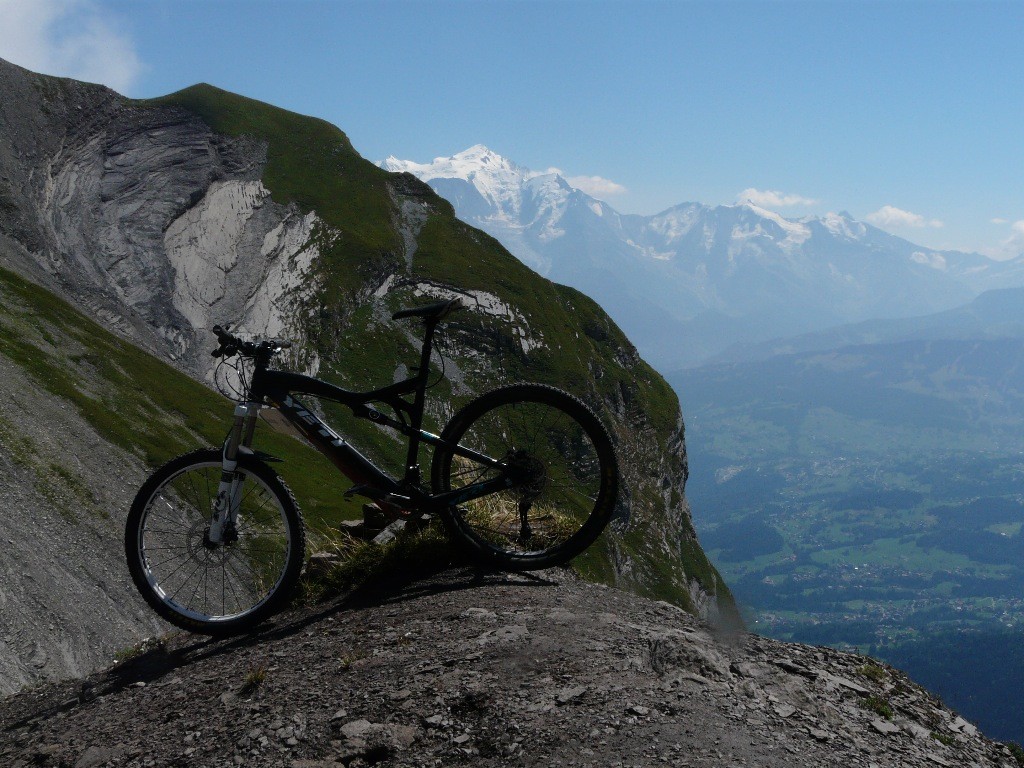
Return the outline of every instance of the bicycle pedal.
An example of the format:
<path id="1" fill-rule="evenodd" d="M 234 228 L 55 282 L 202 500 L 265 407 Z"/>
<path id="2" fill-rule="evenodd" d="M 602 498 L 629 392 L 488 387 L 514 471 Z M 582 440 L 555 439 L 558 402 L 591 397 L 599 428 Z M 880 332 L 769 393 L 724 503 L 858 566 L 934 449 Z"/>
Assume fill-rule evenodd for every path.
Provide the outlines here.
<path id="1" fill-rule="evenodd" d="M 424 530 L 430 525 L 433 519 L 430 514 L 421 514 L 410 516 L 406 522 L 406 529 L 413 532 Z"/>
<path id="2" fill-rule="evenodd" d="M 363 484 L 355 485 L 346 490 L 343 494 L 343 498 L 347 500 L 357 495 L 365 496 L 368 490 L 372 490 L 371 487 Z"/>

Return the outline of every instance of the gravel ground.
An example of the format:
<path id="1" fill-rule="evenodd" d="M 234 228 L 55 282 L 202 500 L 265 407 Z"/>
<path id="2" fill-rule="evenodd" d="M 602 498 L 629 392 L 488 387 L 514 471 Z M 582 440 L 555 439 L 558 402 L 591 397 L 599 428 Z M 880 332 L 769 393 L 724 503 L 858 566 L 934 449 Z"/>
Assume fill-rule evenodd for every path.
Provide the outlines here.
<path id="1" fill-rule="evenodd" d="M 288 766 L 292 768 L 473 765 L 644 766 L 930 766 L 1017 765 L 1006 748 L 988 740 L 897 671 L 851 654 L 772 641 L 752 635 L 719 636 L 676 607 L 581 582 L 564 570 L 512 577 L 459 570 L 362 589 L 308 610 L 282 615 L 257 634 L 216 642 L 184 633 L 152 642 L 134 658 L 86 680 L 51 685 L 0 701 L 0 764 L 14 766 Z"/>

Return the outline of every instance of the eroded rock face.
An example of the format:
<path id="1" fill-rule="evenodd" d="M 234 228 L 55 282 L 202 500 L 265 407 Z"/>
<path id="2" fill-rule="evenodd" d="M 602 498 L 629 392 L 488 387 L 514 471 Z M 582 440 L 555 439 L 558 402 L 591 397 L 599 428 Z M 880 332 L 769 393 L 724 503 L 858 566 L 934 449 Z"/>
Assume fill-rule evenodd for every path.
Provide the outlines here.
<path id="1" fill-rule="evenodd" d="M 214 182 L 200 201 L 172 222 L 164 234 L 164 247 L 174 274 L 172 304 L 196 334 L 217 324 L 232 323 L 236 331 L 301 340 L 304 332 L 296 320 L 301 302 L 316 292 L 318 285 L 311 268 L 320 254 L 311 237 L 319 219 L 313 211 L 303 215 L 294 208 L 275 204 L 261 181 L 228 180 Z M 200 352 L 192 357 L 193 364 L 202 368 L 208 361 Z"/>
<path id="2" fill-rule="evenodd" d="M 142 601 L 128 578 L 122 542 L 124 515 L 147 471 L 139 459 L 105 441 L 65 402 L 41 390 L 18 367 L 0 355 L 0 519 L 3 528 L 0 549 L 0 696 L 43 681 L 85 675 L 112 662 L 118 654 L 144 638 L 167 629 Z"/>
<path id="3" fill-rule="evenodd" d="M 0 69 L 0 132 L 8 138 L 0 155 L 0 183 L 8 209 L 18 215 L 0 218 L 0 230 L 22 245 L 22 256 L 49 278 L 48 283 L 125 335 L 201 375 L 209 369 L 207 330 L 216 323 L 229 323 L 245 331 L 275 335 L 293 329 L 293 301 L 316 289 L 303 279 L 318 252 L 311 239 L 317 215 L 274 203 L 260 180 L 266 164 L 266 147 L 255 140 L 217 135 L 198 117 L 180 109 L 134 104 L 99 86 L 38 77 L 5 63 Z"/>

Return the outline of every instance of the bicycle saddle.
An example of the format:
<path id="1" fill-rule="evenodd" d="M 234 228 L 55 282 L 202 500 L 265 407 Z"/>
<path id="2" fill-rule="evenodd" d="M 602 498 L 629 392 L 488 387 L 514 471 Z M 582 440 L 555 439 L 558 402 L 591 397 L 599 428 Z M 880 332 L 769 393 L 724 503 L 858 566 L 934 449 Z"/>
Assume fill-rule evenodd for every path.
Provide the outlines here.
<path id="1" fill-rule="evenodd" d="M 461 299 L 457 297 L 452 299 L 415 307 L 401 309 L 392 315 L 392 319 L 396 320 L 409 317 L 423 317 L 425 321 L 439 321 L 452 312 L 462 307 Z"/>

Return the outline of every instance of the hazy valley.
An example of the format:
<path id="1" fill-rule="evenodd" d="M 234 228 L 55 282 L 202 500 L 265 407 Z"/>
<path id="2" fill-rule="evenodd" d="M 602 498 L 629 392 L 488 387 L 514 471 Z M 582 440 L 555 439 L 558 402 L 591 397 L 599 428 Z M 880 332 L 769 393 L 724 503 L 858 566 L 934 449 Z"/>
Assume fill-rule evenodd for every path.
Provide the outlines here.
<path id="1" fill-rule="evenodd" d="M 1006 643 L 997 665 L 983 638 L 1010 634 L 1019 639 L 1024 612 L 1024 573 L 1021 569 L 1024 466 L 1024 337 L 977 340 L 928 340 L 859 346 L 694 369 L 669 376 L 682 395 L 688 418 L 692 470 L 689 489 L 704 542 L 760 631 L 779 637 L 858 648 L 922 674 L 942 694 L 1005 737 L 1019 738 L 1015 652 Z M 945 649 L 954 640 L 961 651 L 952 655 Z"/>

